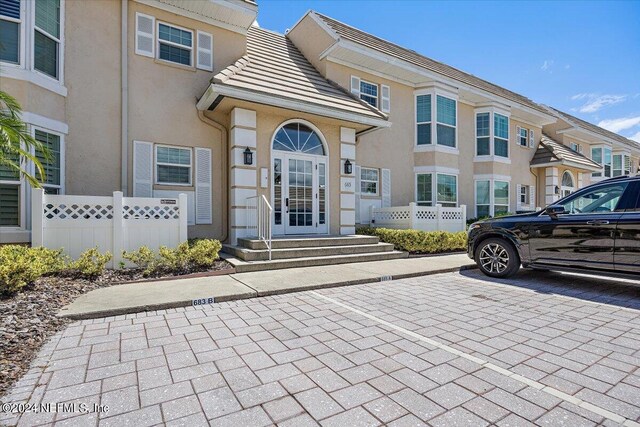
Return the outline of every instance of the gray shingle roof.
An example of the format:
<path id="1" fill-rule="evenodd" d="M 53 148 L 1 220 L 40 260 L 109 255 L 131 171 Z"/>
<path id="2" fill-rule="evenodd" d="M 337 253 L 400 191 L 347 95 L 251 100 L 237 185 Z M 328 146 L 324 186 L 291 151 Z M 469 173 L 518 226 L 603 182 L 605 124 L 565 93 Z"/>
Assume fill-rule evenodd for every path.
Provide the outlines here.
<path id="1" fill-rule="evenodd" d="M 501 87 L 445 64 L 434 60 L 411 50 L 377 37 L 317 12 L 311 11 L 321 19 L 334 31 L 336 36 L 352 41 L 366 47 L 408 62 L 431 71 L 499 96 L 544 113 L 550 114 L 544 107 L 521 95 Z"/>
<path id="2" fill-rule="evenodd" d="M 605 129 L 581 119 L 551 107 L 547 106 L 550 112 L 560 118 L 566 121 L 570 124 L 574 126 L 583 128 L 597 134 L 610 138 L 637 150 L 640 150 L 640 143 L 629 139 L 623 136 Z"/>
<path id="3" fill-rule="evenodd" d="M 214 84 L 233 87 L 272 96 L 339 110 L 371 118 L 386 120 L 387 116 L 378 110 L 353 96 L 336 84 L 326 79 L 310 64 L 293 43 L 283 35 L 252 26 L 247 32 L 247 54 L 233 64 L 216 75 L 213 80 Z"/>
<path id="4" fill-rule="evenodd" d="M 531 166 L 542 165 L 551 163 L 566 164 L 585 167 L 587 170 L 600 169 L 602 166 L 581 154 L 543 134 L 539 146 L 530 163 Z"/>

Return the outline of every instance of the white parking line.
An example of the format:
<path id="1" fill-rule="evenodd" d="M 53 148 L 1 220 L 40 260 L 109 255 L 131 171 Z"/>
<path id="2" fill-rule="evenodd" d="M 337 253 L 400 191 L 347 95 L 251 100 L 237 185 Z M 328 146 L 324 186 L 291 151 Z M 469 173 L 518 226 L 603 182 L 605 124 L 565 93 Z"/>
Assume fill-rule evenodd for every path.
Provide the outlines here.
<path id="1" fill-rule="evenodd" d="M 472 355 L 463 352 L 440 342 L 406 329 L 384 320 L 314 291 L 310 291 L 310 293 L 324 300 L 332 303 L 397 331 L 455 355 L 471 361 L 481 366 L 520 382 L 526 385 L 537 389 L 615 422 L 627 426 L 640 427 L 639 423 L 621 416 L 601 407 L 592 404 L 536 381 L 500 367 L 492 363 Z"/>

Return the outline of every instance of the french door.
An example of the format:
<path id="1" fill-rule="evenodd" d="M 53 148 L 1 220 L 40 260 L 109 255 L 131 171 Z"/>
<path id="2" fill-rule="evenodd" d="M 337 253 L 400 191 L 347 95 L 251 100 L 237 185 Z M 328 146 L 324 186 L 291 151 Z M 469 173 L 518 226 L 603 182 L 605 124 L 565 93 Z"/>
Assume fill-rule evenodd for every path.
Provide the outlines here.
<path id="1" fill-rule="evenodd" d="M 272 168 L 272 197 L 274 213 L 274 234 L 324 234 L 328 233 L 327 194 L 327 170 L 325 157 L 296 154 L 274 153 Z"/>

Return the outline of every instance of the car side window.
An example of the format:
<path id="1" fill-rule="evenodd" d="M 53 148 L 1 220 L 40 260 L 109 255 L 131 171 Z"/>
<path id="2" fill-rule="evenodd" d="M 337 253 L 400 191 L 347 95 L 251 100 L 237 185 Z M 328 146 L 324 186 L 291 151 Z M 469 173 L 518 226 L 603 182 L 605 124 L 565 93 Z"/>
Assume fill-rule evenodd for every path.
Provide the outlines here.
<path id="1" fill-rule="evenodd" d="M 579 193 L 572 197 L 565 199 L 561 204 L 564 208 L 566 214 L 573 214 L 588 213 L 592 214 L 603 213 L 610 213 L 615 211 L 626 188 L 629 183 L 613 183 L 615 184 L 604 185 L 585 192 Z"/>

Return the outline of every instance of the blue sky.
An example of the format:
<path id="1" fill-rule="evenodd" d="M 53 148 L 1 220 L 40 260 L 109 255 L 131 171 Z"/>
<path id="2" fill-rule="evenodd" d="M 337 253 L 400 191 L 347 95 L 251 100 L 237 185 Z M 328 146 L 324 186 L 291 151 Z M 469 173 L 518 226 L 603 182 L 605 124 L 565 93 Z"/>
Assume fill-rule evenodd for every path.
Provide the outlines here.
<path id="1" fill-rule="evenodd" d="M 575 1 L 561 2 L 541 1 L 537 2 L 393 1 L 306 1 L 260 0 L 258 20 L 261 27 L 284 33 L 309 9 L 321 12 L 341 21 L 522 94 L 538 102 L 548 104 L 640 142 L 640 1 L 579 2 Z"/>

